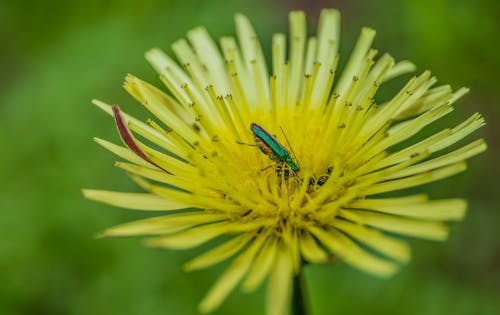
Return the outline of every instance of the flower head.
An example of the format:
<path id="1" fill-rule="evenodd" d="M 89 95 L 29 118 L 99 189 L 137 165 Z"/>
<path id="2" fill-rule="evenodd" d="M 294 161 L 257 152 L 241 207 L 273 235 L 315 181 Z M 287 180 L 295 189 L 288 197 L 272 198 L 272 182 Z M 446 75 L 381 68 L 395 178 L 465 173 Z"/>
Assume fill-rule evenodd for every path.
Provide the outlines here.
<path id="1" fill-rule="evenodd" d="M 384 100 L 375 99 L 375 95 L 385 81 L 414 70 L 414 65 L 408 61 L 396 62 L 388 53 L 376 59 L 377 51 L 370 48 L 375 32 L 367 27 L 363 30 L 344 69 L 338 73 L 339 13 L 334 10 L 322 10 L 317 36 L 307 38 L 304 12 L 291 12 L 289 41 L 284 34 L 274 34 L 272 44 L 272 67 L 269 71 L 255 32 L 245 16 L 236 15 L 237 38 L 222 37 L 218 46 L 204 28 L 196 28 L 172 45 L 178 63 L 158 49 L 147 51 L 146 57 L 167 87 L 169 94 L 129 74 L 125 80 L 125 89 L 155 116 L 144 123 L 101 101 L 93 101 L 96 105 L 113 116 L 125 147 L 97 138 L 98 143 L 128 162 L 116 162 L 147 192 L 137 193 L 85 190 L 85 195 L 89 198 L 125 208 L 173 212 L 125 224 L 103 231 L 104 236 L 149 235 L 147 245 L 165 248 L 188 249 L 222 236 L 227 237 L 223 243 L 185 264 L 185 270 L 204 268 L 232 257 L 232 262 L 199 305 L 203 312 L 214 310 L 237 285 L 248 291 L 256 289 L 266 278 L 268 286 L 268 314 L 286 313 L 293 278 L 304 263 L 328 263 L 334 257 L 368 273 L 384 277 L 391 275 L 411 257 L 408 243 L 395 234 L 434 240 L 445 240 L 449 232 L 444 221 L 463 219 L 467 204 L 461 199 L 430 200 L 424 195 L 389 197 L 385 193 L 402 190 L 444 178 L 465 170 L 464 160 L 485 150 L 485 141 L 477 140 L 452 151 L 447 149 L 483 125 L 483 119 L 478 113 L 457 125 L 425 138 L 413 138 L 420 130 L 453 111 L 453 103 L 468 91 L 464 88 L 454 91 L 447 85 L 435 86 L 437 80 L 427 71 L 410 79 L 398 94 Z"/>

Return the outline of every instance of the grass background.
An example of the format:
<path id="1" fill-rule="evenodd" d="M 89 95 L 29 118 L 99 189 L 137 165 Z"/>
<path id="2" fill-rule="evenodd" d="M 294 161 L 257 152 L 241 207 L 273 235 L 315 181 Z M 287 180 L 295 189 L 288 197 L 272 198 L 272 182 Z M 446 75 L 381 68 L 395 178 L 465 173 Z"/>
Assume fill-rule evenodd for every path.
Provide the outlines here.
<path id="1" fill-rule="evenodd" d="M 416 63 L 419 72 L 430 68 L 442 84 L 449 83 L 456 88 L 466 84 L 472 91 L 458 103 L 456 111 L 439 125 L 455 124 L 477 111 L 485 115 L 488 125 L 473 137 L 487 138 L 489 151 L 470 161 L 468 172 L 422 188 L 436 198 L 461 196 L 469 200 L 469 211 L 466 220 L 452 225 L 450 241 L 442 243 L 413 240 L 414 258 L 398 275 L 388 281 L 373 278 L 346 266 L 311 266 L 306 269 L 306 282 L 313 314 L 496 314 L 500 308 L 500 214 L 498 210 L 500 172 L 497 166 L 499 146 L 497 122 L 500 118 L 499 59 L 500 8 L 496 2 L 483 0 L 361 1 L 234 1 L 152 0 L 111 2 L 94 0 L 48 2 L 3 0 L 0 5 L 0 162 L 0 314 L 107 314 L 195 314 L 198 302 L 226 265 L 188 274 L 181 271 L 182 263 L 199 253 L 201 249 L 179 252 L 143 248 L 138 239 L 94 239 L 93 234 L 107 227 L 141 217 L 140 213 L 114 208 L 85 200 L 79 190 L 84 187 L 134 191 L 139 190 L 121 171 L 113 167 L 115 157 L 94 144 L 91 139 L 95 136 L 118 141 L 115 128 L 110 118 L 89 104 L 92 97 L 119 104 L 141 118 L 147 115 L 121 88 L 124 74 L 131 73 L 160 86 L 156 75 L 143 58 L 143 52 L 156 45 L 169 51 L 169 44 L 195 26 L 205 25 L 214 37 L 234 33 L 233 14 L 241 11 L 250 17 L 268 53 L 272 31 L 287 32 L 287 11 L 299 8 L 307 11 L 310 25 L 314 27 L 320 7 L 338 7 L 342 14 L 341 56 L 345 59 L 361 27 L 372 26 L 378 33 L 374 46 L 382 52 L 388 51 L 398 59 L 410 59 Z M 215 314 L 263 314 L 265 292 L 262 288 L 253 294 L 233 293 Z M 386 93 L 396 89 L 401 81 L 387 87 Z"/>

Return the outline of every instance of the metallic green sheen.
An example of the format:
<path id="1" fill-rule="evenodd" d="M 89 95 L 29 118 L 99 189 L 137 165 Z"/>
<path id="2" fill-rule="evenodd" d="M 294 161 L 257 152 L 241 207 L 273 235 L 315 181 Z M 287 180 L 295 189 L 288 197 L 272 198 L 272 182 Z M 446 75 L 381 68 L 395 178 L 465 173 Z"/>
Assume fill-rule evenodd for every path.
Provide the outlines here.
<path id="1" fill-rule="evenodd" d="M 254 123 L 250 124 L 250 128 L 253 133 L 255 137 L 259 139 L 271 149 L 274 154 L 270 156 L 273 160 L 285 162 L 294 172 L 298 172 L 299 168 L 295 162 L 286 148 L 281 145 L 278 141 L 265 130 L 260 126 Z M 264 150 L 260 149 L 264 152 Z"/>

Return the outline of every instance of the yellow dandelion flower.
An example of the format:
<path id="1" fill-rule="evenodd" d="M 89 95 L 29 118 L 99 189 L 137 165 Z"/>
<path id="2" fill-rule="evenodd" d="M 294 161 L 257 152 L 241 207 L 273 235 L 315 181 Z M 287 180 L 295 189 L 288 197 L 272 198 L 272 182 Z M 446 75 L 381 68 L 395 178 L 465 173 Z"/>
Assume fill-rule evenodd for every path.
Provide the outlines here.
<path id="1" fill-rule="evenodd" d="M 292 293 L 293 279 L 304 263 L 327 263 L 334 257 L 368 273 L 383 277 L 392 276 L 411 256 L 407 242 L 395 234 L 434 240 L 445 240 L 449 234 L 445 221 L 463 219 L 467 203 L 461 199 L 428 200 L 427 195 L 389 196 L 383 194 L 432 182 L 466 170 L 465 160 L 485 150 L 486 143 L 481 139 L 452 150 L 447 149 L 485 124 L 479 113 L 451 128 L 447 128 L 428 137 L 412 137 L 425 127 L 453 111 L 453 103 L 468 91 L 465 87 L 454 92 L 448 85 L 436 86 L 436 79 L 428 70 L 410 79 L 394 97 L 375 101 L 375 94 L 384 82 L 414 70 L 414 65 L 408 61 L 397 62 L 387 53 L 376 59 L 377 51 L 370 47 L 375 35 L 375 30 L 364 28 L 344 69 L 337 73 L 340 16 L 337 10 L 323 10 L 320 17 L 317 36 L 307 37 L 305 13 L 298 11 L 290 13 L 290 35 L 275 34 L 272 39 L 272 68 L 268 69 L 259 41 L 248 19 L 240 14 L 236 15 L 236 37 L 222 37 L 218 46 L 204 28 L 196 28 L 172 45 L 178 63 L 159 49 L 148 50 L 146 57 L 167 87 L 170 95 L 130 74 L 125 79 L 125 89 L 155 116 L 145 124 L 117 108 L 97 100 L 93 103 L 114 117 L 124 146 L 96 138 L 98 143 L 128 162 L 116 162 L 147 192 L 131 193 L 96 190 L 83 190 L 87 198 L 130 209 L 174 212 L 117 226 L 102 232 L 103 236 L 149 235 L 146 245 L 175 249 L 188 249 L 222 236 L 226 241 L 185 264 L 185 270 L 201 269 L 231 258 L 233 262 L 214 284 L 200 304 L 201 312 L 212 312 L 237 285 L 245 291 L 255 290 L 267 279 L 267 314 L 286 314 Z"/>

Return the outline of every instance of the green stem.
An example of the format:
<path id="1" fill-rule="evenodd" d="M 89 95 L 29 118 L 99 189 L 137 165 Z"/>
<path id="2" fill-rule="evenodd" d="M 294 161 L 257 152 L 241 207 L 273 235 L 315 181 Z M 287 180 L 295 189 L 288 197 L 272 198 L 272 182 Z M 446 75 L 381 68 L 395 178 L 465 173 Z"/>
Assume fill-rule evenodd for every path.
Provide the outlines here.
<path id="1" fill-rule="evenodd" d="M 294 278 L 293 293 L 292 301 L 293 309 L 293 315 L 307 315 L 308 313 L 306 307 L 306 301 L 305 288 L 302 268 Z"/>

